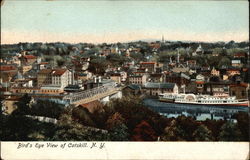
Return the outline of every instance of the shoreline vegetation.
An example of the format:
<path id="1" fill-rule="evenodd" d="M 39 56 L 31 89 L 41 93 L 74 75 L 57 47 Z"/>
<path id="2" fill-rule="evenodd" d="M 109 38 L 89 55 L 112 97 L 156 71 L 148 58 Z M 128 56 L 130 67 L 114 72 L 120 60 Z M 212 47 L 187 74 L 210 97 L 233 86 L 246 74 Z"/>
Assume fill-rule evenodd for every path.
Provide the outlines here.
<path id="1" fill-rule="evenodd" d="M 1 114 L 1 124 L 2 122 L 0 133 L 1 141 L 249 141 L 249 132 L 248 128 L 249 124 L 249 117 L 248 113 L 242 112 L 236 113 L 234 116 L 238 123 L 235 123 L 224 120 L 214 120 L 196 121 L 191 117 L 180 116 L 176 118 L 167 118 L 144 106 L 141 98 L 134 96 L 129 96 L 113 100 L 105 105 L 99 106 L 96 110 L 91 113 L 85 108 L 78 106 L 70 106 L 65 108 L 55 103 L 45 100 L 39 102 L 30 106 L 30 98 L 25 95 L 17 104 L 18 109 L 10 115 L 5 115 Z M 57 119 L 57 123 L 50 123 L 39 121 L 28 117 L 25 115 L 30 115 L 43 116 Z"/>

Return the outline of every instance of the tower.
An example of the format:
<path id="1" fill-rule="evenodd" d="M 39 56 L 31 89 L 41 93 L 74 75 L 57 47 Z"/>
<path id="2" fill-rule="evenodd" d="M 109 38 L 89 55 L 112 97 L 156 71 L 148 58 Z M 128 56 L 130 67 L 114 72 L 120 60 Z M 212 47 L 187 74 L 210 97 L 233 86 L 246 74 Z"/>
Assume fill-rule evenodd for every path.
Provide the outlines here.
<path id="1" fill-rule="evenodd" d="M 164 40 L 164 36 L 162 34 L 162 43 L 166 42 Z"/>

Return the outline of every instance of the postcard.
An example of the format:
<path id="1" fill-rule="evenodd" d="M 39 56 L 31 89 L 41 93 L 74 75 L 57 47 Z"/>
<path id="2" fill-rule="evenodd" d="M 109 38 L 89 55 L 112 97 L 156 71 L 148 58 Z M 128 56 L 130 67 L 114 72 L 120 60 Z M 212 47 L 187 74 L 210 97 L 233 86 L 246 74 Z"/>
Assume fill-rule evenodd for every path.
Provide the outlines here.
<path id="1" fill-rule="evenodd" d="M 249 1 L 162 1 L 158 0 L 138 1 L 119 0 L 115 1 L 105 0 L 98 1 L 42 0 L 27 1 L 23 0 L 2 0 L 1 5 L 1 45 L 0 68 L 0 87 L 1 127 L 0 134 L 2 159 L 172 159 L 176 160 L 183 159 L 219 159 L 223 160 L 234 159 L 249 159 L 249 96 L 250 92 L 249 83 Z"/>

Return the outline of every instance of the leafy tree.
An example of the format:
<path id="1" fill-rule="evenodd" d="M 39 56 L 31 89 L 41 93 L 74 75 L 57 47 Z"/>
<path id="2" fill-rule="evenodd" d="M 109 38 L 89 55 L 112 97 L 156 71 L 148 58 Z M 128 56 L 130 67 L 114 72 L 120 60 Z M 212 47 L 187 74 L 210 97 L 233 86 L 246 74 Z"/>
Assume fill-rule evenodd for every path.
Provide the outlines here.
<path id="1" fill-rule="evenodd" d="M 237 126 L 241 132 L 242 136 L 242 140 L 247 141 L 249 141 L 250 138 L 249 135 L 250 137 L 249 132 L 250 127 L 249 118 L 249 114 L 244 112 L 240 112 L 234 115 L 235 119 L 236 117 L 237 122 Z"/>
<path id="2" fill-rule="evenodd" d="M 180 127 L 181 130 L 183 130 L 182 136 L 183 136 L 182 138 L 188 141 L 190 141 L 194 140 L 193 135 L 194 132 L 197 128 L 199 124 L 191 117 L 179 116 L 176 120 L 176 125 Z"/>
<path id="3" fill-rule="evenodd" d="M 203 125 L 199 125 L 201 126 L 197 126 L 199 127 L 194 131 L 193 136 L 196 141 L 211 141 L 212 139 L 212 134 L 210 130 L 205 126 Z"/>
<path id="4" fill-rule="evenodd" d="M 236 124 L 235 124 L 231 122 L 227 122 L 221 127 L 219 137 L 220 142 L 221 141 L 239 141 L 241 136 L 240 130 L 237 128 Z"/>
<path id="5" fill-rule="evenodd" d="M 164 132 L 161 136 L 161 140 L 166 141 L 172 141 L 183 140 L 183 135 L 182 137 L 183 130 L 181 130 L 181 128 L 176 125 L 176 120 L 172 120 L 169 126 L 165 128 Z"/>
<path id="6" fill-rule="evenodd" d="M 96 126 L 96 125 L 92 119 L 91 118 L 91 113 L 86 108 L 78 106 L 79 107 L 74 108 L 72 111 L 72 117 L 76 120 L 77 120 L 81 123 L 88 126 Z"/>
<path id="7" fill-rule="evenodd" d="M 43 116 L 53 118 L 59 118 L 59 117 L 63 110 L 64 105 L 60 104 L 57 103 L 52 101 L 46 100 L 36 100 L 38 101 L 34 104 L 32 106 L 30 109 L 32 115 Z"/>
<path id="8" fill-rule="evenodd" d="M 105 58 L 94 58 L 96 59 L 91 59 L 90 64 L 88 69 L 92 72 L 96 74 L 104 75 L 102 74 L 104 74 L 106 69 L 107 69 L 108 63 Z"/>
<path id="9" fill-rule="evenodd" d="M 149 123 L 143 120 L 144 121 L 142 121 L 137 125 L 133 131 L 132 140 L 137 141 L 155 141 L 157 138 L 157 136 L 155 132 L 151 126 L 150 127 Z"/>
<path id="10" fill-rule="evenodd" d="M 212 120 L 208 119 L 202 122 L 202 124 L 206 126 L 212 133 L 212 137 L 215 139 L 212 139 L 217 141 L 219 140 L 220 128 L 221 128 L 223 124 L 225 124 L 226 121 L 222 120 Z"/>
<path id="11" fill-rule="evenodd" d="M 54 134 L 55 128 L 54 124 L 50 123 L 46 123 L 37 121 L 27 117 L 18 115 L 8 115 L 10 116 L 5 116 L 1 117 L 0 139 L 4 141 L 25 141 L 30 140 L 28 141 L 35 140 L 50 140 L 50 139 Z"/>
<path id="12" fill-rule="evenodd" d="M 227 57 L 222 57 L 222 59 L 220 60 L 218 65 L 220 69 L 222 66 L 227 66 L 227 67 L 231 65 L 231 62 L 229 58 Z"/>
<path id="13" fill-rule="evenodd" d="M 94 128 L 87 127 L 78 122 L 73 119 L 72 118 L 71 111 L 63 113 L 59 119 L 58 124 L 56 131 L 52 139 L 52 140 L 61 141 L 106 141 L 110 139 L 109 137 L 109 133 L 108 135 L 107 132 Z"/>
<path id="14" fill-rule="evenodd" d="M 26 115 L 30 114 L 30 105 L 31 97 L 28 96 L 28 94 L 25 94 L 24 96 L 20 98 L 18 102 L 15 103 L 15 104 L 17 107 L 17 109 L 12 112 L 12 114 L 19 115 Z"/>
<path id="15" fill-rule="evenodd" d="M 121 114 L 120 114 L 117 112 L 115 113 L 111 116 L 109 118 L 106 123 L 107 125 L 107 129 L 111 132 L 109 132 L 111 139 L 111 140 L 118 141 L 124 141 L 128 140 L 128 129 L 126 125 L 124 123 L 124 119 Z"/>

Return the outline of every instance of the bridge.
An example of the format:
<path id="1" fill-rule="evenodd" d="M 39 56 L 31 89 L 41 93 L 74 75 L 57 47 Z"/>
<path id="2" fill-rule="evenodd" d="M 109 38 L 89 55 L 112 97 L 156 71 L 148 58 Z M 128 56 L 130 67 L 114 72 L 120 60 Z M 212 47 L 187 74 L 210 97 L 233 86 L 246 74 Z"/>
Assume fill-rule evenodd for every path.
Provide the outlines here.
<path id="1" fill-rule="evenodd" d="M 67 101 L 70 104 L 74 104 L 76 105 L 88 103 L 96 100 L 109 101 L 109 98 L 113 98 L 113 97 L 117 98 L 121 98 L 121 88 L 116 87 L 112 86 L 102 86 L 83 91 L 74 93 L 70 93 L 70 94 L 63 97 L 63 100 Z"/>
<path id="2" fill-rule="evenodd" d="M 84 91 L 66 94 L 44 94 L 32 93 L 28 93 L 28 95 L 36 99 L 41 99 L 39 98 L 46 99 L 52 99 L 61 103 L 68 104 L 73 104 L 78 105 L 88 103 L 97 100 L 101 100 L 99 101 L 105 102 L 109 101 L 110 98 L 121 98 L 122 94 L 121 92 L 121 88 L 113 86 L 100 86 L 92 89 L 84 90 Z M 8 92 L 10 93 L 5 93 L 4 96 L 22 96 L 26 93 L 14 93 Z"/>

